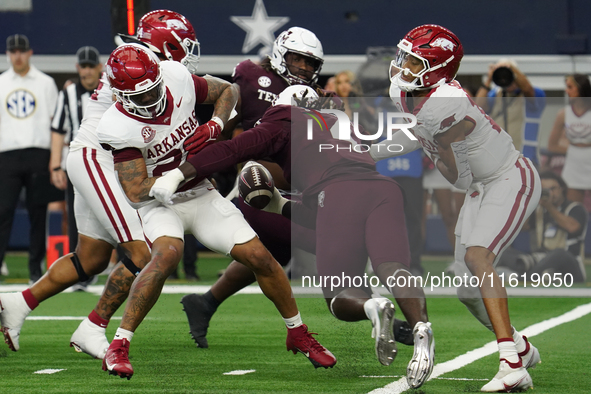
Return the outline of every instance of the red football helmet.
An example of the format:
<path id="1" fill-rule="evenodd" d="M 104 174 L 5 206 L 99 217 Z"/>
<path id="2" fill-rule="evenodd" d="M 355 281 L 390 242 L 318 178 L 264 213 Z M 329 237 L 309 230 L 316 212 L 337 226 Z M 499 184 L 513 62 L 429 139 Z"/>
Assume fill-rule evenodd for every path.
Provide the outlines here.
<path id="1" fill-rule="evenodd" d="M 444 27 L 436 25 L 422 25 L 411 30 L 399 43 L 396 59 L 392 61 L 390 68 L 390 81 L 402 90 L 407 91 L 431 89 L 453 80 L 457 74 L 463 54 L 463 47 L 456 35 Z M 413 73 L 405 64 L 410 55 L 422 62 L 423 66 L 422 70 Z M 402 75 L 415 77 L 413 81 L 404 80 Z"/>
<path id="2" fill-rule="evenodd" d="M 182 15 L 176 12 L 168 10 L 156 10 L 148 13 L 143 16 L 138 23 L 137 38 L 144 43 L 154 52 L 163 56 L 167 59 L 179 62 L 187 67 L 192 74 L 196 73 L 198 63 L 200 56 L 200 45 L 196 38 L 195 32 L 190 22 Z M 196 48 L 197 54 L 194 53 Z"/>
<path id="3" fill-rule="evenodd" d="M 139 44 L 126 44 L 114 49 L 107 62 L 106 71 L 111 88 L 117 99 L 128 113 L 146 119 L 152 119 L 162 114 L 165 108 L 165 94 L 164 85 L 160 69 L 159 60 L 154 53 Z"/>

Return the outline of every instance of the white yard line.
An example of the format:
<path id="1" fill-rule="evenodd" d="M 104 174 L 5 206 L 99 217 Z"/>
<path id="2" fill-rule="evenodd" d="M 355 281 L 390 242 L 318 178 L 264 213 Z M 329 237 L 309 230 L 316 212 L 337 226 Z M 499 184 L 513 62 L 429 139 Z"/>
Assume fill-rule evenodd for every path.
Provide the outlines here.
<path id="1" fill-rule="evenodd" d="M 508 287 L 507 292 L 509 297 L 569 297 L 582 298 L 591 297 L 591 287 L 579 288 L 512 288 Z M 212 287 L 209 285 L 168 284 L 164 286 L 162 294 L 182 294 L 197 293 L 202 294 L 208 291 Z M 432 296 L 445 296 L 456 297 L 456 289 L 452 287 L 446 287 L 442 288 L 435 288 L 432 292 L 429 288 L 425 288 L 425 293 L 427 297 Z M 313 287 L 300 287 L 293 283 L 292 289 L 295 295 L 322 295 L 321 289 Z M 16 292 L 26 290 L 29 286 L 26 284 L 4 284 L 0 286 L 0 293 L 5 292 Z M 241 290 L 238 294 L 263 294 L 258 286 L 252 285 Z M 105 285 L 93 285 L 88 287 L 88 292 L 100 296 Z M 386 296 L 390 295 L 385 288 L 377 288 L 378 293 Z M 72 292 L 72 290 L 67 289 L 64 293 Z"/>
<path id="2" fill-rule="evenodd" d="M 479 359 L 497 352 L 497 345 L 495 340 L 480 348 L 472 350 L 453 359 L 446 362 L 435 365 L 429 380 L 437 378 L 444 374 L 461 368 Z M 523 330 L 519 332 L 528 337 L 533 337 L 539 334 L 557 326 L 580 318 L 591 313 L 591 303 L 581 305 L 564 314 L 532 325 Z M 371 391 L 370 394 L 399 394 L 409 389 L 405 376 L 404 377 L 381 388 Z"/>

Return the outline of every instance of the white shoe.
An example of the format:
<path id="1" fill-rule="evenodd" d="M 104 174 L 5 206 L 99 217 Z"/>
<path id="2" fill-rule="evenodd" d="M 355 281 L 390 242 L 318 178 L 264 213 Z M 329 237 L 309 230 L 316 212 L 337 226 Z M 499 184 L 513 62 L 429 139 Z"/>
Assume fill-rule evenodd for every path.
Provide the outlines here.
<path id="1" fill-rule="evenodd" d="M 481 392 L 512 392 L 530 388 L 533 388 L 532 380 L 525 367 L 514 363 L 512 367 L 505 359 L 502 359 L 500 363 L 499 371 L 492 380 L 481 388 Z"/>
<path id="2" fill-rule="evenodd" d="M 6 343 L 12 351 L 19 351 L 19 341 L 20 331 L 25 320 L 25 319 L 31 311 L 21 292 L 17 293 L 4 293 L 0 294 L 0 326 Z"/>
<path id="3" fill-rule="evenodd" d="M 375 338 L 375 350 L 378 361 L 383 365 L 389 366 L 394 360 L 397 354 L 397 348 L 393 331 L 393 327 L 395 312 L 395 306 L 388 298 L 373 298 L 365 302 L 364 307 L 365 312 L 373 324 L 372 334 L 372 338 Z"/>
<path id="4" fill-rule="evenodd" d="M 410 387 L 414 389 L 421 387 L 431 374 L 434 366 L 434 360 L 435 344 L 431 323 L 418 322 L 415 326 L 413 331 L 414 341 L 414 351 L 413 356 L 407 367 L 407 381 Z"/>
<path id="5" fill-rule="evenodd" d="M 74 347 L 77 352 L 83 352 L 94 358 L 103 359 L 110 344 L 109 343 L 106 336 L 106 328 L 101 327 L 91 322 L 87 316 L 80 324 L 77 329 L 73 334 L 70 341 L 70 347 Z"/>
<path id="6" fill-rule="evenodd" d="M 523 367 L 527 369 L 532 368 L 534 370 L 537 364 L 541 363 L 541 358 L 538 349 L 529 342 L 526 336 L 523 336 L 523 340 L 525 341 L 526 345 L 525 351 L 518 354 L 521 359 Z"/>
<path id="7" fill-rule="evenodd" d="M 5 262 L 6 261 L 2 261 L 0 264 L 0 276 L 7 276 L 9 275 L 9 271 Z"/>

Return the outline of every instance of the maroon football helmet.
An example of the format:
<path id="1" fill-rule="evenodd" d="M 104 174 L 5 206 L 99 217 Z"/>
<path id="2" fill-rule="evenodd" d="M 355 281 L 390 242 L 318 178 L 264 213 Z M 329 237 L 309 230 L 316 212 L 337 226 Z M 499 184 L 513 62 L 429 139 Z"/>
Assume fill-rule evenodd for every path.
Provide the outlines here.
<path id="1" fill-rule="evenodd" d="M 391 82 L 402 90 L 407 91 L 431 89 L 453 80 L 457 74 L 463 54 L 463 47 L 456 35 L 444 27 L 436 25 L 422 25 L 411 30 L 399 43 L 396 59 L 391 62 L 390 73 Z M 420 60 L 423 64 L 422 70 L 416 74 L 404 67 L 409 55 Z M 409 82 L 402 78 L 403 75 L 415 77 L 413 81 Z"/>
<path id="2" fill-rule="evenodd" d="M 155 118 L 165 110 L 165 94 L 164 85 L 160 69 L 159 60 L 154 53 L 139 44 L 126 44 L 114 49 L 107 62 L 106 71 L 111 88 L 117 99 L 128 113 L 142 118 L 149 119 Z"/>
<path id="3" fill-rule="evenodd" d="M 148 13 L 143 16 L 138 23 L 137 38 L 148 46 L 150 50 L 165 57 L 167 60 L 171 60 L 179 62 L 184 65 L 194 75 L 196 72 L 200 56 L 200 46 L 197 40 L 193 26 L 184 16 L 176 12 L 168 10 L 156 10 Z M 196 50 L 197 54 L 192 53 Z"/>

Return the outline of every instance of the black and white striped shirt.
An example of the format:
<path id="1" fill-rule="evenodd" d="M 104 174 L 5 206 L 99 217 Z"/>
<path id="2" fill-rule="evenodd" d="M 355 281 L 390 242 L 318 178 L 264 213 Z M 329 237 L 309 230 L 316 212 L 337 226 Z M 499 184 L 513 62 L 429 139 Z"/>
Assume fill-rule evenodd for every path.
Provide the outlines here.
<path id="1" fill-rule="evenodd" d="M 51 126 L 51 131 L 66 135 L 65 140 L 67 144 L 73 140 L 80 126 L 87 103 L 93 91 L 87 91 L 80 82 L 71 84 L 67 87 L 59 92 L 58 100 L 55 112 Z"/>

